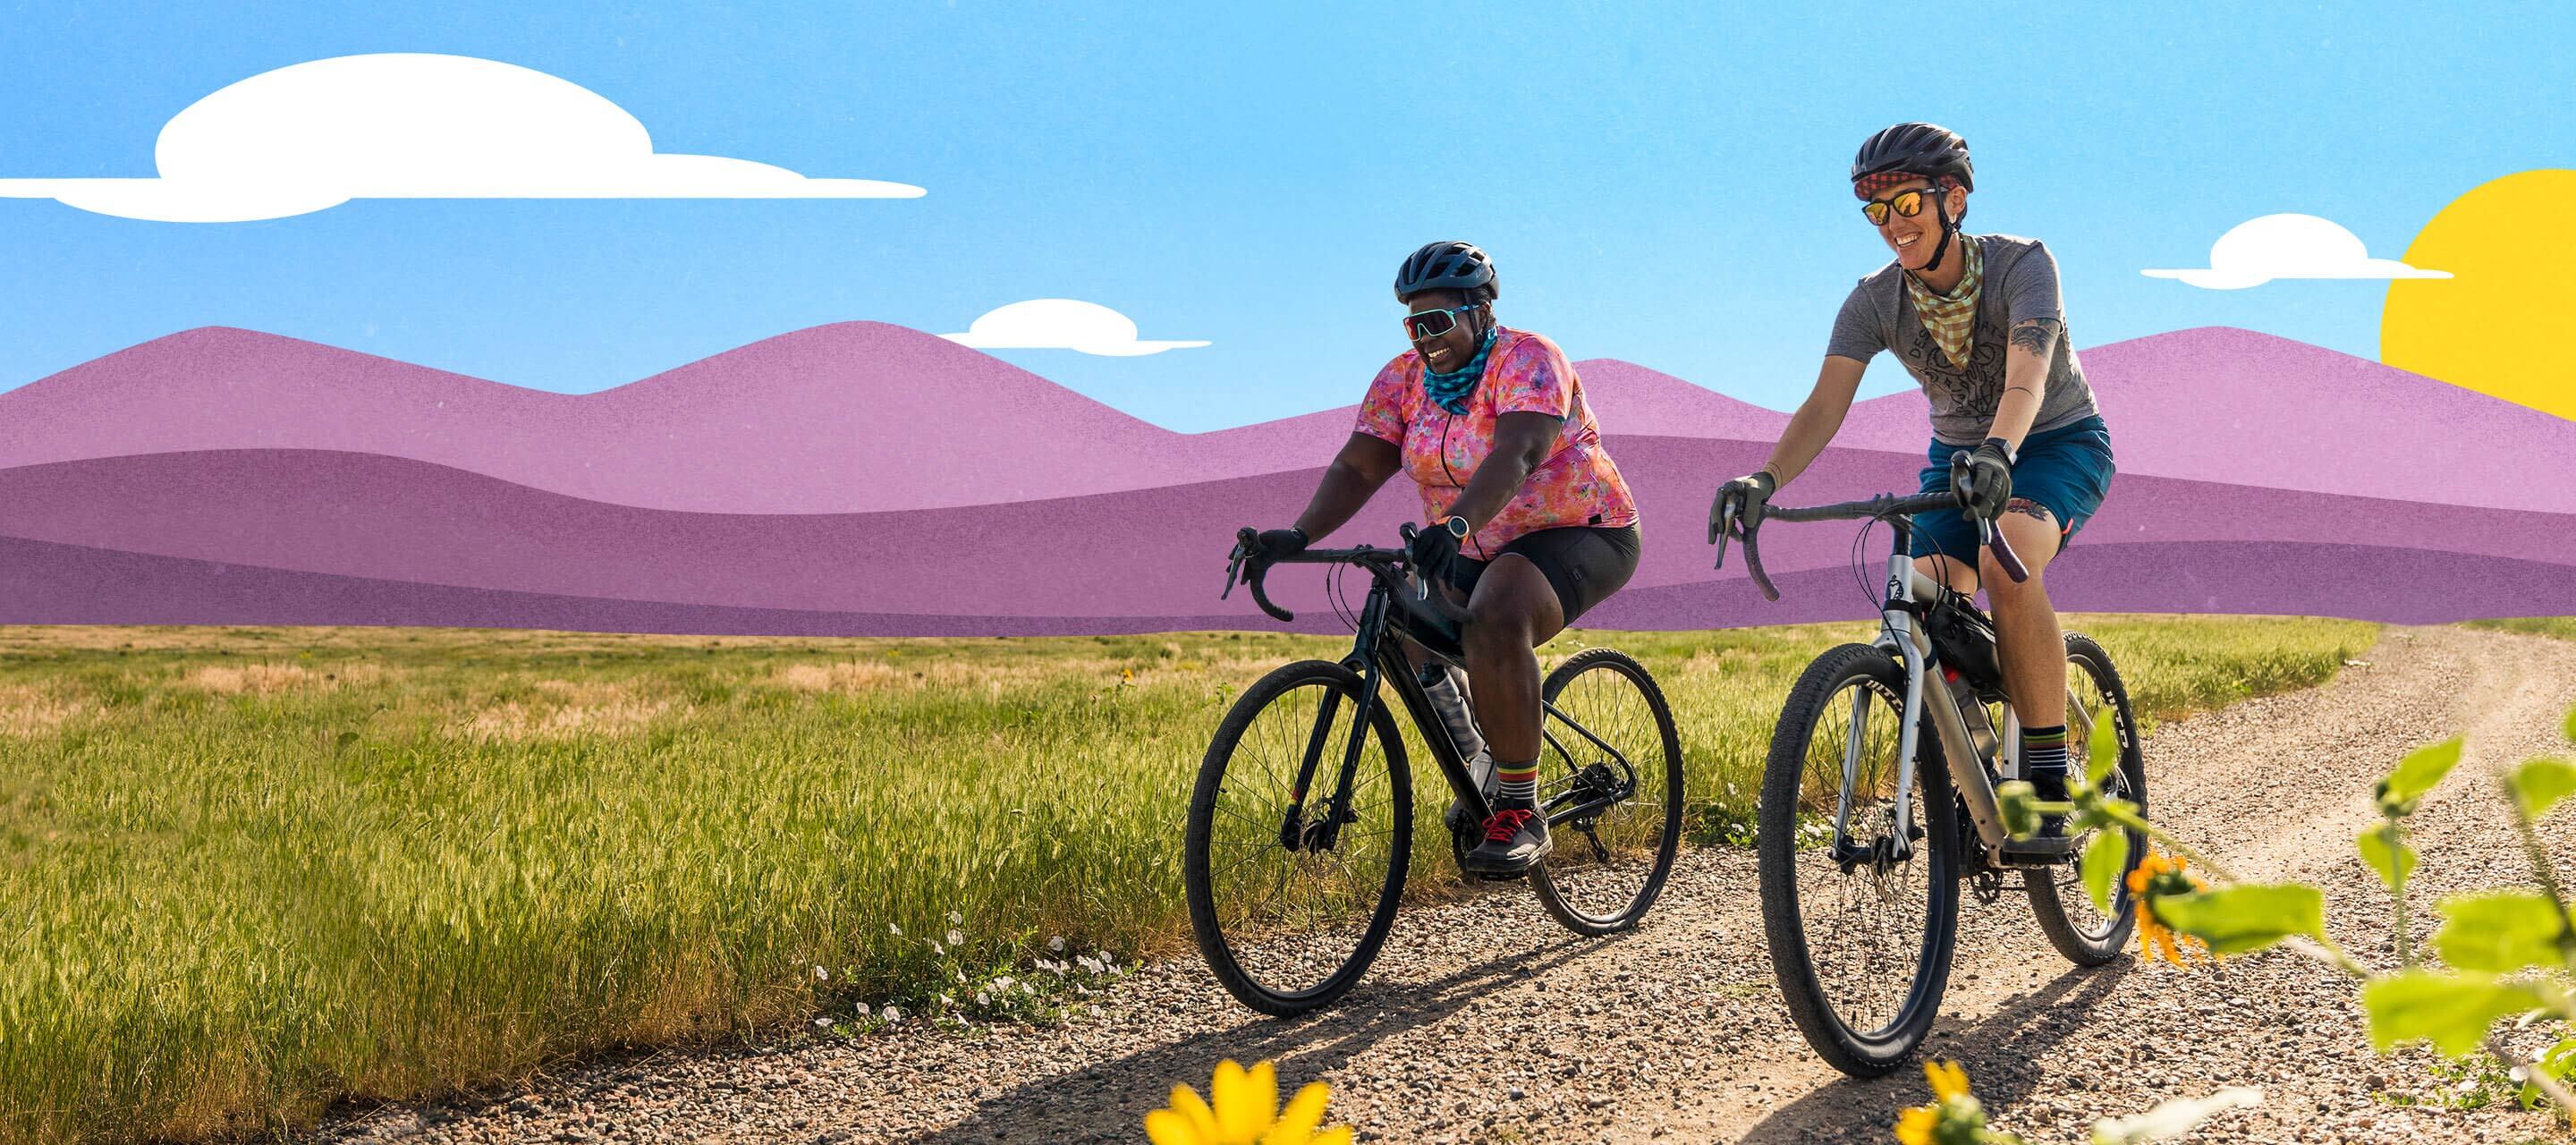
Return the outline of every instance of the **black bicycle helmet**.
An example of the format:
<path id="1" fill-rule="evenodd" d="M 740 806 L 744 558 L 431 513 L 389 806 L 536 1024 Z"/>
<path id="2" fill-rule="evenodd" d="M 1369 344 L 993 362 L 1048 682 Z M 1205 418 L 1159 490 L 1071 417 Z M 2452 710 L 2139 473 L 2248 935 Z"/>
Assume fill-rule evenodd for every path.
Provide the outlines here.
<path id="1" fill-rule="evenodd" d="M 1850 168 L 1850 180 L 1856 184 L 1868 176 L 1890 172 L 1903 172 L 1937 180 L 1943 176 L 1955 177 L 1963 188 L 1973 192 L 1973 170 L 1968 146 L 1960 135 L 1931 123 L 1909 122 L 1888 127 L 1871 136 L 1860 148 Z"/>
<path id="2" fill-rule="evenodd" d="M 1394 290 L 1398 301 L 1420 292 L 1437 289 L 1455 289 L 1488 300 L 1498 297 L 1498 279 L 1490 258 L 1476 246 L 1462 241 L 1440 241 L 1424 245 L 1405 260 L 1395 281 Z"/>

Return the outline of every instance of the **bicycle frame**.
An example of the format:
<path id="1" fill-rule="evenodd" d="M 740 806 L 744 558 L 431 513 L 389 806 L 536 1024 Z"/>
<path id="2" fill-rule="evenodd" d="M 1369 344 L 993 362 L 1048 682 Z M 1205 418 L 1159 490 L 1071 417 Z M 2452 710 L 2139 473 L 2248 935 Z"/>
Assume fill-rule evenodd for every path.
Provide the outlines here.
<path id="1" fill-rule="evenodd" d="M 1914 567 L 1910 553 L 1913 525 L 1907 517 L 1886 518 L 1894 533 L 1880 635 L 1873 645 L 1901 659 L 1906 677 L 1899 742 L 1899 774 L 1893 812 L 1898 823 L 1908 823 L 1921 721 L 1915 714 L 1928 711 L 1954 784 L 1969 814 L 1990 865 L 2001 865 L 2009 835 L 2001 816 L 1996 779 L 2018 778 L 2017 722 L 2008 703 L 1994 752 L 1977 749 L 1959 709 L 1945 693 L 1927 705 L 1928 681 L 1941 670 L 1941 661 L 1920 616 L 1930 602 L 1937 601 L 1942 587 Z M 1846 840 L 1851 792 L 1858 783 L 1868 706 L 1865 700 L 1854 703 L 1852 732 L 1847 742 L 1842 799 L 1835 822 L 1837 846 Z M 2069 696 L 2069 732 L 2080 722 L 2088 742 L 2092 716 L 2077 697 Z M 1896 859 L 1910 856 L 1910 839 L 1894 840 Z"/>
<path id="2" fill-rule="evenodd" d="M 1360 612 L 1353 650 L 1342 662 L 1362 677 L 1363 684 L 1353 728 L 1366 729 L 1389 681 L 1456 796 L 1481 823 L 1493 810 L 1470 772 L 1466 757 L 1433 705 L 1403 648 L 1409 640 L 1438 662 L 1463 669 L 1463 658 L 1441 646 L 1449 642 L 1415 633 L 1399 613 L 1391 571 L 1371 567 L 1373 586 Z M 1335 844 L 1341 823 L 1353 820 L 1348 808 L 1365 736 L 1356 730 L 1344 745 L 1319 836 L 1309 837 L 1304 809 L 1332 729 L 1338 726 L 1339 692 L 1331 692 L 1321 701 L 1280 830 L 1283 847 L 1328 850 Z M 1614 747 L 1550 703 L 1542 701 L 1542 742 L 1571 766 L 1572 754 L 1545 721 L 1553 719 L 1607 754 L 1627 777 L 1618 791 L 1572 803 L 1573 792 L 1560 793 L 1544 810 L 1551 828 L 1602 811 L 1635 794 L 1636 766 Z M 1344 555 L 1317 552 L 1305 564 Z"/>
<path id="3" fill-rule="evenodd" d="M 1767 517 L 1782 520 L 1876 519 L 1889 523 L 1893 537 L 1880 635 L 1873 645 L 1901 659 L 1906 677 L 1899 742 L 1898 788 L 1892 809 L 1897 824 L 1908 824 L 1922 712 L 1926 711 L 1926 679 L 1942 665 L 1921 617 L 1940 601 L 1943 588 L 1915 568 L 1910 553 L 1916 512 L 1964 507 L 1959 494 L 1886 495 L 1864 501 L 1806 508 L 1770 507 Z M 1990 865 L 2002 865 L 2010 838 L 2002 819 L 1990 763 L 2002 767 L 2007 778 L 2018 773 L 2017 745 L 2004 746 L 2000 757 L 1977 748 L 1945 682 L 1940 702 L 1927 705 L 1955 785 L 1971 817 Z M 1851 792 L 1858 781 L 1867 715 L 1867 699 L 1856 700 L 1835 827 L 1837 853 L 1851 853 L 1848 833 Z M 1713 521 L 1712 537 L 1718 544 L 1718 566 L 1722 568 L 1728 539 L 1741 536 L 1747 573 L 1768 600 L 1780 599 L 1760 560 L 1758 531 L 1735 518 Z M 2000 532 L 1980 518 L 1978 531 L 2004 576 L 2019 582 L 2029 574 Z M 1963 449 L 1951 457 L 1952 489 L 1962 488 L 1971 459 Z M 2071 694 L 2070 733 L 2080 712 L 2088 738 L 2093 717 Z M 2014 847 L 2011 853 L 2031 858 L 2064 852 L 2055 846 Z M 1911 842 L 1900 829 L 1891 849 L 1899 860 L 1911 855 Z M 2007 704 L 2007 729 L 2014 727 Z"/>

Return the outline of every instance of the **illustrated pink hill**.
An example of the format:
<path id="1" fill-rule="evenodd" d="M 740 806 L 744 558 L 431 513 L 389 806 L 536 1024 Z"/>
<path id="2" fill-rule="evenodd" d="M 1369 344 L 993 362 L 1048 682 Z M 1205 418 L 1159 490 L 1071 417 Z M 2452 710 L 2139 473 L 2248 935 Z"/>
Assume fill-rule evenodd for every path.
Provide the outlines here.
<path id="1" fill-rule="evenodd" d="M 2080 351 L 2080 358 L 2104 411 L 2122 472 L 2195 478 L 2256 486 L 2416 501 L 2557 512 L 2576 511 L 2576 421 L 2359 358 L 2258 332 L 2220 327 L 2161 334 Z M 1928 403 L 1918 389 L 1856 403 L 1835 441 L 1851 447 L 1920 451 L 1928 444 Z M 1894 363 L 1881 359 L 1872 372 L 1896 374 Z"/>
<path id="2" fill-rule="evenodd" d="M 1138 489 L 1313 467 L 1348 436 L 1352 407 L 1211 433 L 1178 434 L 1135 419 L 985 354 L 897 326 L 848 322 L 779 336 L 607 392 L 574 396 L 528 390 L 274 336 L 216 327 L 172 335 L 0 394 L 0 466 L 160 452 L 240 448 L 334 449 L 427 461 L 584 499 L 653 508 L 716 512 L 807 513 L 937 508 Z M 2351 357 L 2258 333 L 2211 327 L 2083 350 L 2126 472 L 2406 500 L 2560 512 L 2576 497 L 2576 422 Z M 1603 358 L 1579 364 L 1596 408 L 1609 432 L 1773 442 L 1787 417 L 1646 368 Z M 1925 399 L 1910 391 L 1857 404 L 1836 444 L 1917 455 L 1926 441 Z"/>
<path id="3" fill-rule="evenodd" d="M 1056 631 L 1068 619 L 1122 618 L 1117 627 L 1202 626 L 1218 615 L 1264 627 L 1247 602 L 1213 599 L 1234 528 L 1290 518 L 1312 490 L 1313 470 L 1041 502 L 876 514 L 732 515 L 649 510 L 574 499 L 408 460 L 336 452 L 267 450 L 148 455 L 0 470 L 0 535 L 30 543 L 15 560 L 95 560 L 120 552 L 175 574 L 337 577 L 367 584 L 375 601 L 403 583 L 441 592 L 408 600 L 477 600 L 476 610 L 418 623 L 493 623 L 496 593 L 609 610 L 601 615 L 681 615 L 619 606 L 740 610 L 746 616 L 869 617 L 867 631 L 952 630 L 962 617 L 1014 631 Z M 2051 577 L 2061 607 L 2309 612 L 2399 620 L 2528 612 L 2540 598 L 2514 595 L 2576 568 L 2576 517 L 2121 476 L 2110 503 Z M 1714 616 L 1786 618 L 1755 600 L 1738 567 L 1714 575 L 1701 532 L 1707 474 L 1751 467 L 1761 446 L 1624 435 L 1611 439 L 1649 520 L 1646 564 L 1597 624 L 1692 628 Z M 1834 616 L 1867 613 L 1849 570 L 1856 525 L 1779 525 L 1765 535 L 1768 566 Z M 1898 454 L 1834 450 L 1797 487 L 1810 500 L 1853 498 L 1911 484 L 1912 461 Z M 13 567 L 0 580 L 51 585 L 53 595 L 0 600 L 0 621 L 140 615 L 78 606 L 82 580 L 53 567 Z M 1335 543 L 1392 542 L 1412 498 L 1393 487 Z M 1324 616 L 1321 572 L 1290 567 L 1276 576 L 1279 600 Z M 2321 565 L 2248 565 L 2249 554 L 2296 552 Z M 2402 569 L 2445 567 L 2456 580 L 2405 581 Z M 1883 531 L 1863 555 L 1871 583 L 1887 543 Z M 550 611 L 507 623 L 545 626 Z"/>
<path id="4" fill-rule="evenodd" d="M 244 331 L 193 330 L 0 394 L 0 621 L 405 623 L 727 632 L 1063 632 L 1269 625 L 1244 599 L 1214 600 L 1234 528 L 1291 520 L 1353 420 L 1348 408 L 1201 435 L 1166 432 L 967 348 L 896 327 L 856 322 L 785 335 L 599 395 L 551 395 Z M 2412 621 L 2556 611 L 2576 563 L 2576 423 L 2357 359 L 2241 330 L 2186 331 L 2083 351 L 2121 454 L 2111 501 L 2049 577 L 2065 608 L 2312 613 Z M 1646 559 L 1633 583 L 1587 623 L 1665 629 L 1867 614 L 1850 572 L 1855 525 L 1782 526 L 1766 536 L 1766 557 L 1791 599 L 1763 605 L 1735 567 L 1713 574 L 1701 525 L 1715 484 L 1760 463 L 1787 418 L 1642 367 L 1601 359 L 1580 364 L 1615 455 L 1647 514 Z M 1913 488 L 1925 429 L 1921 395 L 1861 402 L 1833 448 L 1782 498 L 1808 504 Z M 1399 480 L 1336 543 L 1389 543 L 1416 500 Z M 1282 569 L 1277 594 L 1311 631 L 1333 628 L 1319 571 Z M 1884 552 L 1884 533 L 1863 554 L 1869 582 Z"/>
<path id="5" fill-rule="evenodd" d="M 568 395 L 524 389 L 277 336 L 225 328 L 197 329 L 146 343 L 0 395 L 0 467 L 158 452 L 248 448 L 328 449 L 424 460 L 574 497 L 652 508 L 717 512 L 810 513 L 933 508 L 1146 488 L 1313 466 L 1330 457 L 1350 433 L 1356 405 L 1232 430 L 1182 435 L 1136 419 L 981 352 L 902 327 L 847 322 L 785 334 L 600 394 Z M 1775 438 L 1786 417 L 1641 367 L 1605 360 L 1581 365 L 1588 387 L 1632 423 L 1686 436 Z"/>

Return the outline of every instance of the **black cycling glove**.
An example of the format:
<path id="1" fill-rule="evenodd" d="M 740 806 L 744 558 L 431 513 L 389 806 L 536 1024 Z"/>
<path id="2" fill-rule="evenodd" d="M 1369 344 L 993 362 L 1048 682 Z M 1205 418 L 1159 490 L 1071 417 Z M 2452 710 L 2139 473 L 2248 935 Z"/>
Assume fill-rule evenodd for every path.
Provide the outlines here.
<path id="1" fill-rule="evenodd" d="M 1249 555 L 1260 561 L 1274 561 L 1300 553 L 1308 547 L 1310 540 L 1302 529 L 1293 527 L 1261 531 L 1256 537 L 1256 551 Z"/>
<path id="2" fill-rule="evenodd" d="M 1990 520 L 1999 516 L 2012 498 L 2011 468 L 2013 460 L 2002 438 L 1989 438 L 1972 452 L 1964 478 L 1954 478 L 1952 491 L 1965 497 L 1964 510 L 1973 516 Z"/>
<path id="3" fill-rule="evenodd" d="M 1448 584 L 1450 568 L 1461 552 L 1461 541 L 1444 525 L 1436 524 L 1416 532 L 1410 547 L 1410 556 L 1415 572 L 1427 583 Z"/>
<path id="4" fill-rule="evenodd" d="M 1740 531 L 1748 531 L 1760 525 L 1770 495 L 1777 489 L 1777 478 L 1766 470 L 1729 481 L 1718 490 L 1710 511 L 1708 543 L 1718 543 L 1733 524 Z"/>

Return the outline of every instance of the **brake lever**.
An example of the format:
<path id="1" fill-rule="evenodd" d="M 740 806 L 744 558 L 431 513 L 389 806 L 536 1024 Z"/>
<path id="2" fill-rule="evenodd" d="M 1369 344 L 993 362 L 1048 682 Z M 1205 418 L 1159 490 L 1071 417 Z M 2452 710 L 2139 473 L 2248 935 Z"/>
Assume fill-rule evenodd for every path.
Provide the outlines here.
<path id="1" fill-rule="evenodd" d="M 1989 550 L 2008 579 L 2018 584 L 2026 582 L 2029 575 L 2026 565 L 2018 557 L 1991 518 L 1977 515 L 1965 504 L 1963 499 L 1962 510 L 1978 523 L 1981 545 Z M 1970 469 L 1970 452 L 1955 450 L 1951 460 L 1952 486 L 1955 491 L 1962 486 Z"/>
<path id="2" fill-rule="evenodd" d="M 1413 544 L 1420 531 L 1412 522 L 1406 522 L 1399 525 L 1399 536 L 1409 554 Z M 1418 571 L 1414 574 L 1416 601 L 1428 601 L 1430 585 L 1428 578 L 1419 575 Z"/>
<path id="3" fill-rule="evenodd" d="M 1229 599 L 1232 588 L 1238 583 L 1244 565 L 1250 555 L 1249 546 L 1257 535 L 1249 526 L 1238 531 L 1237 543 L 1230 552 L 1225 585 L 1220 595 L 1220 600 Z"/>
<path id="4" fill-rule="evenodd" d="M 1988 520 L 1979 518 L 1982 540 L 2008 578 L 2017 584 L 2026 582 L 2029 575 L 2027 568 L 2011 547 L 2007 538 Z"/>

